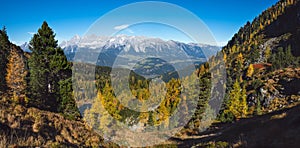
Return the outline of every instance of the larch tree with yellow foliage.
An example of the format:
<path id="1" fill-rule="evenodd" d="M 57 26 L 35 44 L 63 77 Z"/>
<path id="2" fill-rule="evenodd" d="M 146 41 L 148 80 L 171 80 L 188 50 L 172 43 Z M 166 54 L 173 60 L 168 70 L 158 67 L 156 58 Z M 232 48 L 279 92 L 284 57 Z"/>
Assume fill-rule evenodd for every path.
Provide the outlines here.
<path id="1" fill-rule="evenodd" d="M 266 50 L 264 52 L 265 61 L 268 62 L 269 62 L 269 59 L 272 53 L 271 50 L 272 49 L 268 46 L 267 48 L 266 46 Z"/>
<path id="2" fill-rule="evenodd" d="M 253 73 L 254 73 L 254 69 L 253 64 L 250 64 L 248 68 L 246 76 L 248 77 L 252 77 Z"/>
<path id="3" fill-rule="evenodd" d="M 9 59 L 7 67 L 7 74 L 6 79 L 7 85 L 9 89 L 9 94 L 13 96 L 13 100 L 18 103 L 25 103 L 25 90 L 27 86 L 27 84 L 25 78 L 27 74 L 27 72 L 25 64 L 25 57 L 22 52 L 21 49 L 17 49 L 17 47 L 15 46 L 13 46 L 10 52 Z"/>
<path id="4" fill-rule="evenodd" d="M 229 96 L 229 100 L 227 105 L 227 109 L 223 111 L 226 113 L 230 113 L 234 115 L 233 116 L 237 119 L 239 118 L 246 117 L 247 116 L 248 108 L 248 107 L 246 99 L 246 89 L 243 87 L 242 89 L 241 87 L 238 80 L 237 79 L 233 86 L 233 89 L 230 91 Z"/>
<path id="5" fill-rule="evenodd" d="M 244 57 L 242 53 L 239 53 L 235 61 L 235 63 L 234 68 L 235 66 L 234 71 L 237 72 L 237 77 L 240 77 L 244 68 L 244 61 L 245 61 Z"/>

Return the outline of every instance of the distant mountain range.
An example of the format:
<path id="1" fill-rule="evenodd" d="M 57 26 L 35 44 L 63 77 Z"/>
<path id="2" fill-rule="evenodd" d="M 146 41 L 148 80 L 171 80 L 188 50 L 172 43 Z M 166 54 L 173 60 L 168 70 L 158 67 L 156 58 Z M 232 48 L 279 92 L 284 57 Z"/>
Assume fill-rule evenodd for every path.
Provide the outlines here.
<path id="1" fill-rule="evenodd" d="M 171 40 L 167 41 L 157 38 L 152 38 L 140 36 L 133 36 L 119 35 L 111 37 L 97 36 L 93 35 L 81 37 L 77 35 L 70 40 L 61 42 L 60 46 L 64 51 L 67 56 L 68 60 L 73 61 L 75 54 L 79 51 L 84 53 L 80 55 L 80 58 L 84 58 L 85 62 L 89 62 L 90 56 L 95 54 L 99 55 L 98 58 L 97 65 L 112 67 L 119 67 L 133 69 L 138 69 L 139 73 L 144 75 L 148 73 L 149 75 L 166 73 L 174 71 L 174 67 L 177 70 L 185 68 L 192 65 L 198 66 L 200 64 L 204 62 L 213 55 L 215 55 L 221 48 L 217 46 L 205 45 L 206 44 L 187 43 L 189 44 Z"/>
<path id="2" fill-rule="evenodd" d="M 119 51 L 130 53 L 132 54 L 143 53 L 147 54 L 154 53 L 162 55 L 167 54 L 173 53 L 175 51 L 184 51 L 188 57 L 193 59 L 196 61 L 201 61 L 204 59 L 210 58 L 211 56 L 216 54 L 222 47 L 204 44 L 188 43 L 188 44 L 176 41 L 171 40 L 167 41 L 157 38 L 151 38 L 140 36 L 132 36 L 120 35 L 111 37 L 99 36 L 92 35 L 88 36 L 81 37 L 76 35 L 68 41 L 63 41 L 59 46 L 63 49 L 69 60 L 73 60 L 75 54 L 78 49 L 93 50 L 91 51 L 101 50 L 105 52 L 112 51 Z M 26 42 L 20 46 L 25 52 L 30 52 L 29 45 L 30 43 Z M 109 64 L 105 66 L 110 66 Z"/>

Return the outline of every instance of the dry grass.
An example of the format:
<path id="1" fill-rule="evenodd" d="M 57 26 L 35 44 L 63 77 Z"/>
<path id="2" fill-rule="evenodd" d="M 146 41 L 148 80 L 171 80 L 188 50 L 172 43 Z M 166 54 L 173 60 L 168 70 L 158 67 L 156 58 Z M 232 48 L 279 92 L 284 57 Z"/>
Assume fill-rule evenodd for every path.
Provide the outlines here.
<path id="1" fill-rule="evenodd" d="M 26 133 L 23 134 L 26 136 L 19 136 L 17 131 L 16 130 L 12 130 L 9 132 L 10 134 L 1 133 L 0 136 L 0 146 L 1 148 L 10 147 L 23 146 L 30 147 L 34 147 L 44 145 L 46 144 L 46 140 L 45 142 L 42 138 L 35 138 Z"/>
<path id="2" fill-rule="evenodd" d="M 280 114 L 271 116 L 271 120 L 277 119 L 281 119 L 286 117 L 287 115 L 287 113 L 284 113 Z"/>
<path id="3" fill-rule="evenodd" d="M 39 146 L 48 147 L 78 147 L 76 146 L 85 147 L 99 147 L 100 145 L 104 145 L 102 137 L 87 127 L 83 121 L 79 121 L 69 120 L 62 116 L 62 115 L 46 111 L 44 111 L 34 108 L 27 108 L 21 105 L 11 104 L 7 102 L 0 101 L 0 148 L 5 147 L 18 146 L 41 147 Z M 106 144 L 106 147 L 109 147 L 109 144 Z"/>

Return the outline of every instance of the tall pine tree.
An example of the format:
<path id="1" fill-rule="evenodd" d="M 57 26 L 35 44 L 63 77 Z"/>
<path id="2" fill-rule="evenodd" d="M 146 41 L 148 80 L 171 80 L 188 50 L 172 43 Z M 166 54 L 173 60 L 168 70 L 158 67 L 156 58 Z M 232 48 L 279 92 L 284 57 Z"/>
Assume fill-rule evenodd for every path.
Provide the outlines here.
<path id="1" fill-rule="evenodd" d="M 40 108 L 44 108 L 51 109 L 48 105 L 57 106 L 56 98 L 55 98 L 51 96 L 50 67 L 50 57 L 48 57 L 52 54 L 51 52 L 56 48 L 58 47 L 57 42 L 55 39 L 55 35 L 51 28 L 50 28 L 46 22 L 45 21 L 40 29 L 39 29 L 37 34 L 35 34 L 30 42 L 30 49 L 32 52 L 31 56 L 28 62 L 29 63 L 30 73 L 30 78 L 29 85 L 30 89 L 29 93 L 30 93 L 31 102 L 36 105 Z M 54 111 L 54 109 L 50 110 Z"/>
<path id="2" fill-rule="evenodd" d="M 71 78 L 72 76 L 71 65 L 68 61 L 63 51 L 57 44 L 57 40 L 55 40 L 55 34 L 45 21 L 40 29 L 39 29 L 37 34 L 35 34 L 30 42 L 32 54 L 29 60 L 30 74 L 30 94 L 31 100 L 41 108 L 46 109 L 51 111 L 64 113 L 67 117 L 74 118 L 79 117 L 79 113 L 74 100 L 73 95 L 72 82 Z"/>

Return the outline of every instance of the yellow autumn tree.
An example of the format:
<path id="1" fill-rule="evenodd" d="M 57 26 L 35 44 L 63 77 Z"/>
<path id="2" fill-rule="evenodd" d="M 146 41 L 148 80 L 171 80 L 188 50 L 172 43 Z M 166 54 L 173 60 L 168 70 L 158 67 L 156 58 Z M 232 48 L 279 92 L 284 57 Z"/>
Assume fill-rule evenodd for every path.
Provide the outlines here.
<path id="1" fill-rule="evenodd" d="M 237 52 L 237 46 L 235 45 L 233 45 L 231 49 L 231 53 L 233 53 Z"/>
<path id="2" fill-rule="evenodd" d="M 253 64 L 250 64 L 247 71 L 247 77 L 252 77 L 253 73 L 254 73 L 254 69 Z"/>
<path id="3" fill-rule="evenodd" d="M 235 69 L 237 71 L 241 71 L 242 70 L 244 66 L 244 62 L 245 60 L 242 53 L 239 53 L 235 62 L 235 66 L 236 64 Z"/>
<path id="4" fill-rule="evenodd" d="M 96 97 L 94 100 L 92 105 L 90 109 L 86 109 L 84 112 L 84 120 L 90 125 L 94 128 L 100 131 L 104 134 L 106 134 L 110 132 L 110 130 L 108 127 L 109 124 L 111 124 L 112 118 L 102 103 L 104 103 L 104 97 L 99 90 Z"/>
<path id="5" fill-rule="evenodd" d="M 260 30 L 263 30 L 264 27 L 262 23 L 260 23 L 259 27 L 260 25 Z"/>
<path id="6" fill-rule="evenodd" d="M 229 97 L 230 97 L 229 99 L 228 109 L 223 112 L 231 112 L 234 116 L 236 118 L 246 117 L 248 111 L 248 107 L 246 99 L 246 90 L 243 86 L 243 88 L 240 87 L 239 81 L 236 80 L 236 81 L 233 86 L 233 88 L 230 92 Z"/>
<path id="7" fill-rule="evenodd" d="M 139 116 L 139 122 L 145 124 L 148 122 L 149 116 L 149 112 L 147 111 L 148 109 L 148 107 L 144 101 L 140 102 L 142 103 L 141 108 L 141 110 Z"/>
<path id="8" fill-rule="evenodd" d="M 22 49 L 17 49 L 17 47 L 13 46 L 10 52 L 8 65 L 7 66 L 7 74 L 6 79 L 7 85 L 9 89 L 9 94 L 13 96 L 13 100 L 19 103 L 24 103 L 25 99 L 25 96 L 26 82 L 25 78 L 27 74 L 27 72 L 25 64 L 25 58 L 21 50 Z"/>
<path id="9" fill-rule="evenodd" d="M 204 72 L 205 74 L 205 70 L 206 71 L 204 66 L 203 63 L 200 67 L 198 75 L 202 75 Z"/>
<path id="10" fill-rule="evenodd" d="M 223 59 L 226 64 L 227 61 L 227 55 L 224 51 L 223 53 Z"/>
<path id="11" fill-rule="evenodd" d="M 271 54 L 271 48 L 268 46 L 267 45 L 265 52 L 264 50 L 264 54 L 266 61 L 267 63 L 269 58 L 270 58 Z"/>
<path id="12" fill-rule="evenodd" d="M 160 116 L 159 114 L 160 125 L 163 125 L 164 128 L 168 128 L 169 127 L 169 123 L 170 113 L 168 109 L 165 105 L 161 105 L 163 106 L 160 106 L 159 111 Z"/>
<path id="13" fill-rule="evenodd" d="M 242 53 L 239 53 L 237 58 L 238 62 L 243 63 L 244 63 L 244 58 Z"/>

